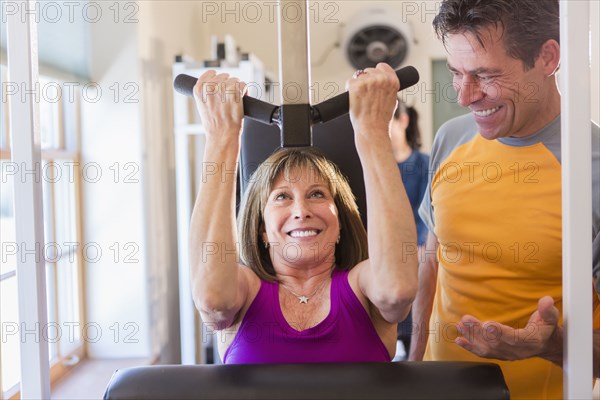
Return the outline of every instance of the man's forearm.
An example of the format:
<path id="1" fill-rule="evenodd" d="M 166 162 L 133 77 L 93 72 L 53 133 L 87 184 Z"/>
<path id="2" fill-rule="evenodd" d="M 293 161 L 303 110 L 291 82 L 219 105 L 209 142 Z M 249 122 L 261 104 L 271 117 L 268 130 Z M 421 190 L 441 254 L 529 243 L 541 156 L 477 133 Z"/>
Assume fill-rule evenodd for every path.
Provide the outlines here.
<path id="1" fill-rule="evenodd" d="M 437 249 L 437 240 L 434 235 L 429 234 L 426 246 L 427 250 L 420 248 L 419 284 L 417 294 L 412 308 L 413 330 L 409 356 L 409 361 L 421 361 L 424 355 L 428 338 L 429 324 L 435 294 L 437 278 L 437 262 L 434 249 Z"/>
<path id="2" fill-rule="evenodd" d="M 421 361 L 424 354 L 428 338 L 429 324 L 435 292 L 435 280 L 430 276 L 433 274 L 426 266 L 420 266 L 422 267 L 419 271 L 419 288 L 412 308 L 413 328 L 413 332 L 410 349 L 409 361 Z M 433 280 L 433 285 L 431 281 Z"/>

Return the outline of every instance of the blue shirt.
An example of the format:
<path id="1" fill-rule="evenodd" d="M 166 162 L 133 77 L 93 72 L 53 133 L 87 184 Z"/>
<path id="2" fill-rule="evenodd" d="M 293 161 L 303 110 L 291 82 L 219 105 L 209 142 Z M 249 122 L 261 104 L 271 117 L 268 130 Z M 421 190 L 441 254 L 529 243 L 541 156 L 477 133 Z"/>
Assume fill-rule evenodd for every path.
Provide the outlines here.
<path id="1" fill-rule="evenodd" d="M 417 230 L 417 242 L 420 247 L 425 244 L 428 230 L 425 224 L 418 214 L 418 210 L 428 184 L 429 156 L 417 150 L 413 150 L 411 154 L 405 161 L 398 163 L 403 183 L 409 199 L 412 208 Z"/>

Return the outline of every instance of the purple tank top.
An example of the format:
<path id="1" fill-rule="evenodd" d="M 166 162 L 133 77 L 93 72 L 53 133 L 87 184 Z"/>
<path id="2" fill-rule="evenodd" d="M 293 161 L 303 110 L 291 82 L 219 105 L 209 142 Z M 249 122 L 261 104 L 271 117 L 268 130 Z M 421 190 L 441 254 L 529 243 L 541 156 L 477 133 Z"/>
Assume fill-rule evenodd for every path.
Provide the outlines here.
<path id="1" fill-rule="evenodd" d="M 233 341 L 225 353 L 222 361 L 226 364 L 276 363 L 316 363 L 339 362 L 388 362 L 392 359 L 376 331 L 367 313 L 349 285 L 348 278 L 348 271 L 334 270 L 332 277 L 330 312 L 324 320 L 314 327 L 301 331 L 295 330 L 285 319 L 280 307 L 277 283 L 262 281 L 258 294 L 248 309 Z"/>

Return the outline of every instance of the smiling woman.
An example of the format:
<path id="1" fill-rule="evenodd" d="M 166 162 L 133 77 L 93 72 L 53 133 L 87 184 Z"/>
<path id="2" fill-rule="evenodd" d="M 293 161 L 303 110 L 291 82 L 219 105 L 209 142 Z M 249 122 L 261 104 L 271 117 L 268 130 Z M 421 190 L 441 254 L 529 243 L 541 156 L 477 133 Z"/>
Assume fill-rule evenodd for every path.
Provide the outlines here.
<path id="1" fill-rule="evenodd" d="M 295 149 L 286 148 L 276 152 L 264 162 L 251 178 L 247 194 L 241 206 L 238 226 L 241 242 L 241 258 L 262 280 L 277 280 L 271 257 L 278 255 L 286 262 L 296 263 L 302 255 L 315 259 L 335 261 L 338 268 L 349 269 L 368 257 L 367 238 L 352 192 L 346 180 L 337 167 L 315 149 Z M 311 222 L 291 222 L 283 228 L 283 235 L 278 235 L 276 231 L 269 234 L 266 229 L 277 229 L 277 216 L 285 223 L 285 212 L 305 213 L 310 216 Z M 263 222 L 264 216 L 268 212 L 270 216 L 269 220 Z"/>
<path id="2" fill-rule="evenodd" d="M 369 232 L 367 236 L 349 185 L 336 166 L 312 148 L 279 149 L 259 167 L 251 179 L 241 205 L 237 228 L 235 220 L 235 172 L 239 157 L 244 83 L 226 74 L 203 73 L 194 89 L 194 96 L 207 134 L 204 161 L 221 170 L 203 177 L 191 221 L 191 272 L 194 301 L 204 323 L 222 332 L 219 348 L 224 363 L 389 362 L 395 351 L 397 322 L 405 318 L 415 295 L 417 283 L 416 232 L 411 209 L 393 155 L 389 133 L 399 82 L 393 69 L 385 63 L 369 69 L 349 80 L 350 115 L 355 134 L 355 143 L 363 169 L 367 196 Z"/>

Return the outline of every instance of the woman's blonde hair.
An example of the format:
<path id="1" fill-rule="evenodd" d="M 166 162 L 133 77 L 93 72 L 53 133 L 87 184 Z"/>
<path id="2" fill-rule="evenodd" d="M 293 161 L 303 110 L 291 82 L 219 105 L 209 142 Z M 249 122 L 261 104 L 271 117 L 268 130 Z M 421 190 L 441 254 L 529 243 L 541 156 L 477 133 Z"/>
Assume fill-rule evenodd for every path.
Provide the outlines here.
<path id="1" fill-rule="evenodd" d="M 276 151 L 258 167 L 251 177 L 239 209 L 238 222 L 241 261 L 255 272 L 259 278 L 269 281 L 276 281 L 277 277 L 270 258 L 269 251 L 264 245 L 261 234 L 264 230 L 264 210 L 274 182 L 282 173 L 286 179 L 291 178 L 300 171 L 307 169 L 314 171 L 328 186 L 338 210 L 338 215 L 340 226 L 340 239 L 335 248 L 335 260 L 336 268 L 347 270 L 352 268 L 360 262 L 368 258 L 367 234 L 363 225 L 354 196 L 346 179 L 335 164 L 330 161 L 320 152 L 313 148 L 284 148 Z"/>

